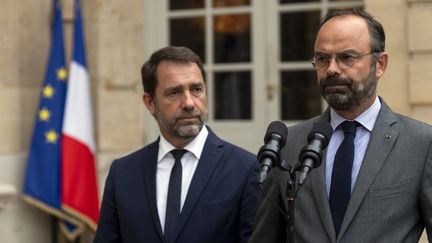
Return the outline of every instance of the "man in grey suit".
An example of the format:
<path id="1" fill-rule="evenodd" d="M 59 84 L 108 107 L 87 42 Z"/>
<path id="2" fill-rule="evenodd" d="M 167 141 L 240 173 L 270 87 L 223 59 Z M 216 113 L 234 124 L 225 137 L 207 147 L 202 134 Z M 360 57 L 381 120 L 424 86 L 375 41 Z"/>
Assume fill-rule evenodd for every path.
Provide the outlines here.
<path id="1" fill-rule="evenodd" d="M 389 57 L 385 51 L 385 35 L 382 25 L 366 12 L 360 10 L 346 9 L 330 11 L 323 19 L 315 41 L 313 63 L 316 69 L 318 82 L 323 97 L 330 106 L 322 115 L 289 128 L 287 142 L 281 153 L 281 158 L 294 165 L 298 162 L 298 156 L 314 123 L 321 121 L 329 122 L 334 131 L 323 157 L 323 164 L 312 171 L 304 185 L 299 189 L 295 203 L 295 229 L 294 238 L 295 242 L 351 242 L 367 243 L 386 242 L 417 242 L 425 228 L 430 242 L 432 239 L 432 127 L 428 125 L 393 112 L 376 93 L 377 80 L 384 74 Z M 262 198 L 254 223 L 254 228 L 250 243 L 267 243 L 286 242 L 288 237 L 285 217 L 288 211 L 286 191 L 289 174 L 275 167 L 264 185 L 264 191 L 267 196 Z M 353 124 L 352 130 L 348 131 L 346 124 Z"/>

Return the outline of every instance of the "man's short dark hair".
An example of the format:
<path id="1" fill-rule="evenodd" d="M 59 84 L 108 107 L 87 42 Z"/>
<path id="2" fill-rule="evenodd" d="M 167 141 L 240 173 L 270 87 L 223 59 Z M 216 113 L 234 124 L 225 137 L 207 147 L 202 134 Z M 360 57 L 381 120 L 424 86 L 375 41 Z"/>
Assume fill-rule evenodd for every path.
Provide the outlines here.
<path id="1" fill-rule="evenodd" d="M 371 40 L 371 52 L 385 52 L 385 34 L 383 26 L 372 16 L 368 13 L 364 11 L 359 9 L 350 8 L 348 9 L 342 9 L 330 10 L 322 19 L 320 24 L 320 28 L 328 21 L 333 18 L 338 16 L 347 15 L 352 15 L 357 16 L 365 20 L 370 34 Z"/>
<path id="2" fill-rule="evenodd" d="M 201 74 L 205 83 L 205 72 L 203 64 L 200 58 L 196 53 L 189 49 L 185 47 L 172 46 L 168 46 L 158 50 L 151 55 L 148 61 L 145 62 L 141 69 L 142 85 L 143 83 L 144 92 L 148 93 L 153 99 L 156 87 L 158 83 L 157 68 L 160 62 L 165 61 L 169 61 L 181 63 L 187 63 L 191 62 L 197 64 L 201 72 Z"/>

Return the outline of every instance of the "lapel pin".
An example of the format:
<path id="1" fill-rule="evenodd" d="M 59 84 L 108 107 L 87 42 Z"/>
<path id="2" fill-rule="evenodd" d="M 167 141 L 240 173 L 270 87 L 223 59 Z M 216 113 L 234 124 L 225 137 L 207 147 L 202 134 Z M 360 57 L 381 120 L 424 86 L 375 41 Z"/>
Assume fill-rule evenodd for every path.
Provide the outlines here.
<path id="1" fill-rule="evenodd" d="M 391 135 L 387 134 L 386 133 L 386 138 L 391 139 L 393 137 Z"/>

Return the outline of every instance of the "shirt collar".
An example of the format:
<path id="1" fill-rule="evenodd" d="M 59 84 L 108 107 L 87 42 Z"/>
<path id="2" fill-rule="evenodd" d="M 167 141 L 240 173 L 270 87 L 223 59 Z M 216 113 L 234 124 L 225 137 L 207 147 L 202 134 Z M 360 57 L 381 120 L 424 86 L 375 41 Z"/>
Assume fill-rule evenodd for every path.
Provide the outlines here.
<path id="1" fill-rule="evenodd" d="M 381 108 L 381 103 L 378 97 L 379 96 L 377 96 L 373 104 L 366 111 L 362 113 L 357 117 L 354 120 L 361 124 L 364 128 L 371 132 L 373 128 Z M 333 108 L 331 108 L 330 111 L 330 116 L 331 118 L 330 123 L 334 130 L 344 121 L 346 120 L 335 112 Z"/>
<path id="2" fill-rule="evenodd" d="M 197 136 L 188 144 L 182 149 L 184 149 L 191 153 L 198 159 L 200 158 L 208 133 L 206 126 L 203 126 L 201 130 Z M 176 149 L 176 148 L 165 139 L 161 133 L 160 138 L 159 145 L 158 158 L 157 162 L 159 163 L 171 150 Z"/>

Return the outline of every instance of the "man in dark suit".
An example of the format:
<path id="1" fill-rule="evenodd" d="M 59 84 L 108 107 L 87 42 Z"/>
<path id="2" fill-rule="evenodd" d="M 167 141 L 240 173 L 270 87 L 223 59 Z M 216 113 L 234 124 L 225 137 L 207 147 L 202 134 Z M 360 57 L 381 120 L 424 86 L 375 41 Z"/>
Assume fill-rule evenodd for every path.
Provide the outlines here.
<path id="1" fill-rule="evenodd" d="M 425 228 L 430 242 L 432 238 L 432 128 L 428 125 L 393 112 L 377 94 L 376 90 L 377 82 L 386 69 L 388 56 L 385 50 L 385 35 L 381 24 L 366 12 L 359 10 L 348 9 L 331 11 L 323 18 L 315 43 L 313 61 L 322 95 L 330 107 L 322 115 L 289 128 L 287 142 L 280 157 L 293 165 L 298 164 L 298 157 L 302 147 L 308 143 L 307 136 L 314 123 L 321 121 L 329 122 L 334 131 L 323 157 L 322 165 L 312 171 L 306 182 L 299 190 L 295 201 L 294 218 L 295 224 L 294 242 L 321 242 L 374 243 L 417 242 Z M 274 168 L 264 186 L 264 190 L 270 198 L 263 198 L 258 209 L 250 242 L 255 243 L 272 243 L 287 242 L 287 224 L 284 218 L 288 205 L 286 193 L 288 173 Z"/>
<path id="2" fill-rule="evenodd" d="M 99 222 L 94 242 L 99 243 L 124 242 L 133 243 L 143 242 L 154 243 L 225 243 L 248 242 L 260 192 L 257 179 L 258 163 L 254 155 L 217 137 L 204 123 L 207 116 L 207 100 L 204 67 L 198 56 L 189 49 L 182 47 L 165 47 L 153 53 L 141 70 L 144 89 L 143 102 L 159 124 L 160 136 L 156 141 L 133 153 L 113 162 L 106 181 Z"/>

